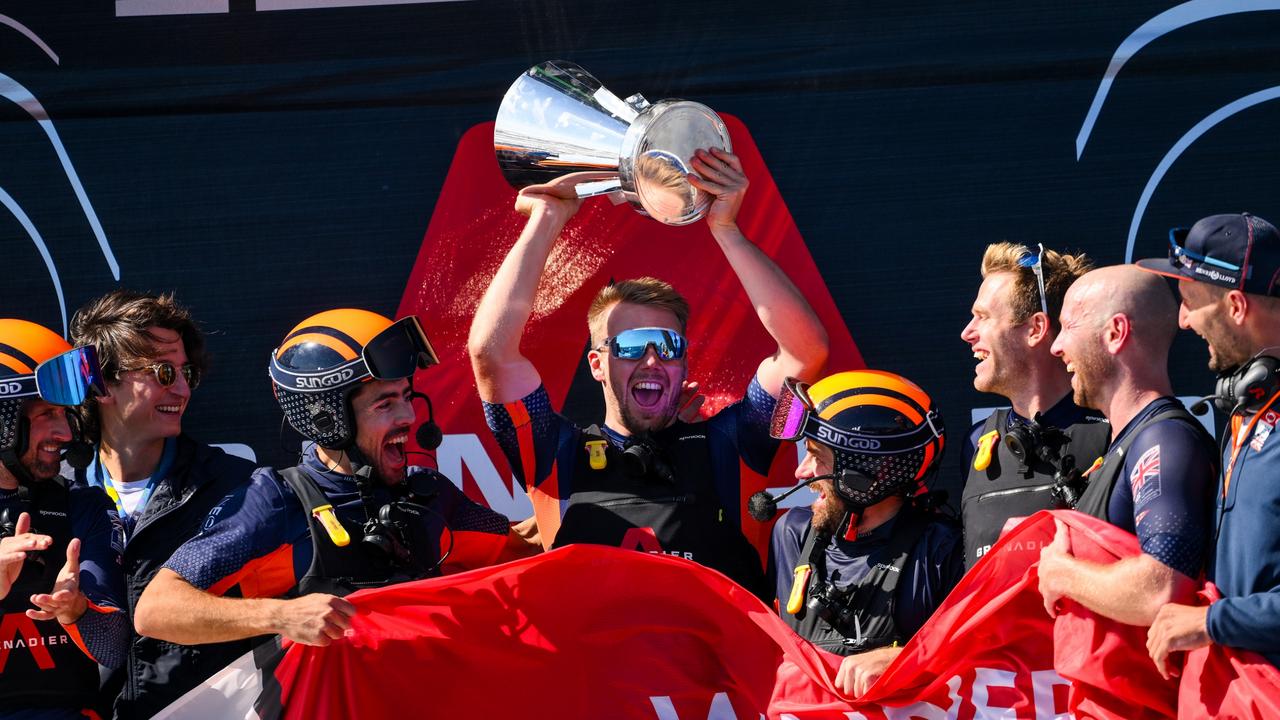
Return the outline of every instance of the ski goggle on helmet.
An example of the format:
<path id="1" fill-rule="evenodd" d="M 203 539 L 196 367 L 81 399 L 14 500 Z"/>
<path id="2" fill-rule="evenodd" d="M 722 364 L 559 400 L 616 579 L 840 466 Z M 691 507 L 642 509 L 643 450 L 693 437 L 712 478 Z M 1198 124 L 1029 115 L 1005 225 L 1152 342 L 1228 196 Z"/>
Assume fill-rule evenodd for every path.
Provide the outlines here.
<path id="1" fill-rule="evenodd" d="M 62 337 L 40 325 L 21 320 L 0 320 L 0 399 L 19 399 L 37 397 L 51 404 L 65 406 L 79 406 L 92 394 L 106 395 L 106 391 L 95 347 L 91 346 L 72 348 Z"/>
<path id="2" fill-rule="evenodd" d="M 363 343 L 329 324 L 304 325 L 294 329 L 278 349 L 272 353 L 270 372 L 273 381 L 282 388 L 299 392 L 317 392 L 357 383 L 366 379 L 393 380 L 411 377 L 416 370 L 438 364 L 439 360 L 417 318 L 410 315 L 390 324 Z M 284 357 L 293 346 L 305 351 L 304 344 L 319 348 L 318 354 L 334 355 L 333 361 L 325 362 L 302 363 L 284 361 Z M 351 313 L 364 311 L 332 311 Z"/>
<path id="3" fill-rule="evenodd" d="M 287 420 L 300 434 L 326 448 L 344 448 L 354 441 L 355 429 L 350 413 L 349 395 L 363 383 L 371 379 L 397 380 L 411 377 L 415 371 L 438 364 L 438 358 L 417 318 L 410 316 L 394 322 L 376 313 L 358 309 L 336 309 L 313 315 L 294 327 L 272 354 L 269 367 L 275 394 Z"/>
<path id="4" fill-rule="evenodd" d="M 785 382 L 771 422 L 770 436 L 785 441 L 798 441 L 808 438 L 831 448 L 834 456 L 834 471 L 838 476 L 849 470 L 863 476 L 869 481 L 868 487 L 857 487 L 838 480 L 835 487 L 845 499 L 865 507 L 893 494 L 908 494 L 915 490 L 941 456 L 945 435 L 941 417 L 929 396 L 915 384 L 896 374 L 871 369 L 834 374 L 811 385 L 789 378 Z"/>
<path id="5" fill-rule="evenodd" d="M 0 451 L 22 450 L 26 442 L 21 420 L 23 404 L 26 399 L 40 399 L 55 405 L 73 406 L 80 405 L 92 394 L 106 394 L 95 348 L 91 346 L 72 348 L 60 335 L 37 324 L 17 319 L 0 319 Z"/>

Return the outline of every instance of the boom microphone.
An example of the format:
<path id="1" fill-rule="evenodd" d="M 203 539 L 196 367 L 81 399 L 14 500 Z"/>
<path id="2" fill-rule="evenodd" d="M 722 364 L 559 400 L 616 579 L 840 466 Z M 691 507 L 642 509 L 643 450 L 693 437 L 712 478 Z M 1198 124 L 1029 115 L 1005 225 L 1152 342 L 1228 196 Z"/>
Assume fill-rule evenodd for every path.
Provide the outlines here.
<path id="1" fill-rule="evenodd" d="M 801 489 L 821 480 L 832 480 L 836 478 L 836 474 L 826 474 L 810 478 L 796 486 L 780 494 L 776 497 L 765 491 L 756 492 L 748 499 L 748 513 L 754 519 L 761 522 L 766 522 L 774 516 L 777 510 L 777 503 Z"/>

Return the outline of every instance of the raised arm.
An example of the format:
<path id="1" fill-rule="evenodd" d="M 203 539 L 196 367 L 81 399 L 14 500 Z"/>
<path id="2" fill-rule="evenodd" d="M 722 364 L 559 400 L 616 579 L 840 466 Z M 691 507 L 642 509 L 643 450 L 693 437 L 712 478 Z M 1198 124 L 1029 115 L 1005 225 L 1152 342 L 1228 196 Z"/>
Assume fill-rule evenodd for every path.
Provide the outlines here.
<path id="1" fill-rule="evenodd" d="M 735 221 L 748 185 L 739 158 L 719 149 L 710 151 L 699 150 L 694 159 L 694 168 L 699 175 L 690 175 L 690 183 L 717 196 L 706 218 L 713 235 L 743 286 L 765 329 L 778 344 L 777 352 L 762 361 L 756 376 L 765 390 L 775 397 L 779 395 L 783 380 L 790 375 L 811 382 L 820 375 L 828 356 L 828 336 L 819 319 L 797 288 L 775 263 L 743 235 Z"/>
<path id="2" fill-rule="evenodd" d="M 598 173 L 575 173 L 546 184 L 526 188 L 518 194 L 515 209 L 529 218 L 519 237 L 499 268 L 477 308 L 470 331 L 467 346 L 481 399 L 491 403 L 513 402 L 527 395 L 539 386 L 541 379 L 533 363 L 520 352 L 520 341 L 532 310 L 539 282 L 551 250 L 563 227 L 576 212 L 581 203 L 574 190 L 576 183 L 597 178 Z"/>

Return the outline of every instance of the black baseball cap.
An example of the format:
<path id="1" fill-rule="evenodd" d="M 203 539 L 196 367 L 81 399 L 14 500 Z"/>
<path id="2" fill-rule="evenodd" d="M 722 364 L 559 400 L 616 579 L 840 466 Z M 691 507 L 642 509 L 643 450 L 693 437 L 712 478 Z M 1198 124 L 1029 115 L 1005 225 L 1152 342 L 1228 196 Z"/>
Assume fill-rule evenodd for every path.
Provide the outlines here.
<path id="1" fill-rule="evenodd" d="M 1142 269 L 1174 278 L 1209 283 L 1257 295 L 1280 296 L 1280 232 L 1268 221 L 1247 213 L 1213 215 L 1202 219 L 1189 228 L 1175 228 L 1169 231 L 1170 250 L 1166 258 L 1138 260 L 1136 264 Z"/>

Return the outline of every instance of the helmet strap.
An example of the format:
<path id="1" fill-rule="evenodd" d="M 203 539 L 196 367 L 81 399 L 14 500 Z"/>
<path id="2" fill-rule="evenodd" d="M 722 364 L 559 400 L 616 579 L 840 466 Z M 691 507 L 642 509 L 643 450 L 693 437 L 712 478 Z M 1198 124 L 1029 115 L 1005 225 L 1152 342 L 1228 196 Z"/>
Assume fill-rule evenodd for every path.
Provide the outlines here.
<path id="1" fill-rule="evenodd" d="M 845 529 L 843 535 L 843 539 L 850 542 L 856 541 L 858 537 L 858 527 L 861 517 L 861 510 L 850 507 L 845 517 Z"/>
<path id="2" fill-rule="evenodd" d="M 35 481 L 21 460 L 22 455 L 26 452 L 30 439 L 30 425 L 25 412 L 20 412 L 14 443 L 10 446 L 0 450 L 0 461 L 5 467 L 18 481 L 20 487 Z"/>

